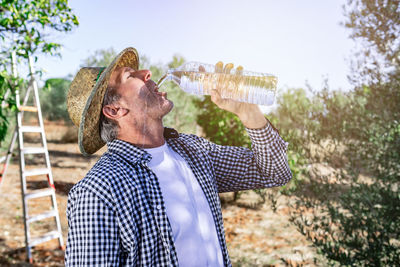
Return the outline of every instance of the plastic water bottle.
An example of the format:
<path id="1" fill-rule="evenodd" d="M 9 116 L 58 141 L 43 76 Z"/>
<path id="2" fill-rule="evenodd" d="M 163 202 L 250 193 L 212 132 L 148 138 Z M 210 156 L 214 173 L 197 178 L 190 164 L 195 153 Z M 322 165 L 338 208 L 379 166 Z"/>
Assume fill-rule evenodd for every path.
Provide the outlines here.
<path id="1" fill-rule="evenodd" d="M 222 98 L 226 98 L 233 99 L 238 101 L 262 105 L 272 105 L 274 101 L 277 82 L 276 76 L 270 74 L 247 71 L 240 66 L 235 69 L 233 63 L 227 63 L 224 68 L 222 61 L 214 65 L 195 62 L 188 62 L 175 69 L 171 69 L 159 80 L 158 84 L 159 88 L 164 82 L 169 80 L 174 82 L 182 89 L 186 92 L 197 95 L 210 95 L 213 89 L 218 90 Z"/>

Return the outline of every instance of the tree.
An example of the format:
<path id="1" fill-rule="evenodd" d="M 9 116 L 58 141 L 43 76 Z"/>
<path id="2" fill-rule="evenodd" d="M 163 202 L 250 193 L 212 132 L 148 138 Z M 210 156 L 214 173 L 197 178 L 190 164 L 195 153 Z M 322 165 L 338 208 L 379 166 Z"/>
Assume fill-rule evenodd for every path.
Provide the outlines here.
<path id="1" fill-rule="evenodd" d="M 61 119 L 67 122 L 70 122 L 69 116 L 67 110 L 66 101 L 66 97 L 69 86 L 71 82 L 68 80 L 60 78 L 54 78 L 46 80 L 44 88 L 40 91 L 41 105 L 43 112 L 44 117 L 50 120 L 59 120 Z"/>
<path id="2" fill-rule="evenodd" d="M 0 41 L 1 45 L 0 56 L 1 67 L 0 72 L 0 99 L 9 102 L 7 107 L 0 106 L 0 141 L 3 141 L 8 127 L 8 116 L 10 109 L 15 109 L 14 92 L 16 88 L 21 88 L 22 82 L 19 78 L 12 78 L 11 71 L 7 67 L 10 63 L 9 53 L 15 50 L 17 58 L 21 58 L 25 59 L 29 56 L 36 56 L 41 53 L 53 55 L 59 55 L 61 44 L 51 41 L 56 33 L 62 33 L 70 31 L 79 24 L 76 17 L 68 6 L 67 0 L 32 0 L 28 1 L 20 0 L 1 0 L 0 5 Z M 6 100 L 5 95 L 8 90 L 12 92 Z"/>
<path id="3" fill-rule="evenodd" d="M 353 63 L 354 70 L 352 74 L 352 80 L 355 84 L 359 84 L 370 81 L 375 83 L 387 78 L 386 75 L 399 68 L 400 58 L 399 30 L 400 22 L 399 10 L 400 0 L 378 0 L 374 1 L 370 0 L 347 0 L 347 6 L 344 6 L 344 13 L 347 18 L 343 25 L 353 31 L 349 37 L 357 41 L 364 47 L 357 53 L 358 61 Z"/>
<path id="4" fill-rule="evenodd" d="M 56 54 L 62 45 L 55 42 L 51 42 L 51 36 L 58 32 L 62 33 L 70 31 L 79 24 L 77 18 L 72 12 L 71 8 L 69 8 L 67 0 L 32 0 L 28 1 L 20 0 L 2 0 L 0 6 L 0 37 L 2 41 L 2 53 L 12 50 L 17 51 L 18 55 L 25 57 L 29 55 L 33 55 L 39 52 L 52 54 Z"/>
<path id="5" fill-rule="evenodd" d="M 107 49 L 100 49 L 95 51 L 93 55 L 88 56 L 87 58 L 82 61 L 81 67 L 103 67 L 108 66 L 117 55 L 117 52 L 111 47 Z"/>
<path id="6" fill-rule="evenodd" d="M 0 143 L 6 139 L 7 134 L 7 130 L 9 126 L 9 118 L 12 114 L 10 113 L 15 110 L 16 106 L 14 97 L 6 96 L 10 93 L 9 89 L 14 87 L 16 85 L 20 85 L 24 82 L 20 79 L 16 79 L 11 76 L 4 70 L 0 72 L 0 101 L 3 106 L 4 103 L 6 107 L 0 106 Z"/>
<path id="7" fill-rule="evenodd" d="M 249 138 L 243 125 L 238 117 L 232 113 L 219 108 L 212 102 L 210 96 L 205 96 L 202 98 L 197 98 L 194 103 L 199 111 L 197 118 L 197 123 L 202 129 L 204 136 L 216 144 L 228 146 L 244 146 L 250 148 L 251 143 Z"/>
<path id="8" fill-rule="evenodd" d="M 365 130 L 358 134 L 364 143 L 368 142 L 370 149 L 364 152 L 375 154 L 371 159 L 365 161 L 365 165 L 370 166 L 372 159 L 382 165 L 375 169 L 377 175 L 392 176 L 391 173 L 396 173 L 400 168 L 399 120 L 400 114 L 400 68 L 400 1 L 396 0 L 385 1 L 359 0 L 349 1 L 346 13 L 348 20 L 344 25 L 352 31 L 351 38 L 360 41 L 365 45 L 358 62 L 365 63 L 353 72 L 353 77 L 364 77 L 361 81 L 368 81 L 364 84 L 356 83 L 355 93 L 364 99 L 366 115 L 358 122 L 369 126 Z"/>
<path id="9" fill-rule="evenodd" d="M 349 0 L 345 12 L 348 19 L 344 25 L 352 31 L 351 38 L 363 44 L 363 50 L 359 53 L 351 77 L 355 87 L 353 91 L 342 95 L 334 92 L 322 92 L 317 95 L 323 105 L 322 112 L 318 112 L 314 118 L 321 125 L 316 131 L 316 137 L 333 139 L 336 145 L 333 154 L 339 153 L 339 146 L 343 148 L 344 168 L 337 175 L 335 183 L 321 177 L 303 186 L 296 194 L 300 196 L 292 212 L 292 220 L 301 233 L 305 235 L 328 260 L 331 265 L 362 266 L 396 266 L 400 265 L 400 154 L 400 83 L 399 53 L 400 39 L 400 18 L 399 1 Z"/>

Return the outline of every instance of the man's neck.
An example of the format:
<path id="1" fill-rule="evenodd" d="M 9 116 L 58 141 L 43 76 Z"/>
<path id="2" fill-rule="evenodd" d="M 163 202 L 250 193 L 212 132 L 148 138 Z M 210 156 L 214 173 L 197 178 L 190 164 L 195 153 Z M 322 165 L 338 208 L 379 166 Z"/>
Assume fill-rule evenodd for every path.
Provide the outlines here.
<path id="1" fill-rule="evenodd" d="M 161 146 L 165 143 L 164 134 L 164 127 L 161 121 L 160 123 L 147 124 L 140 127 L 127 127 L 123 125 L 120 127 L 119 132 L 118 139 L 128 142 L 132 144 L 141 148 L 152 148 Z"/>

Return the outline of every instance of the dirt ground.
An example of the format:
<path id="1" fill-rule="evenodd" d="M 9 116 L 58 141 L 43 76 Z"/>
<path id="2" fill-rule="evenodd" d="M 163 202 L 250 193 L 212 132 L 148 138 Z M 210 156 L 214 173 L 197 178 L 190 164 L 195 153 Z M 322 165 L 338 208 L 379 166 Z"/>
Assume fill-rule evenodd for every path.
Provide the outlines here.
<path id="1" fill-rule="evenodd" d="M 258 196 L 251 192 L 247 192 L 241 195 L 239 205 L 223 204 L 223 215 L 229 253 L 234 266 L 288 266 L 282 259 L 294 266 L 313 266 L 313 259 L 316 255 L 315 249 L 311 245 L 295 228 L 289 221 L 288 208 L 286 203 L 291 200 L 284 197 L 279 198 L 278 210 L 274 213 L 268 203 L 264 203 L 259 209 L 247 208 L 258 201 Z M 15 156 L 9 167 L 0 189 L 0 266 L 63 266 L 64 251 L 59 249 L 57 239 L 36 246 L 33 250 L 34 265 L 26 263 L 22 204 L 18 162 Z M 63 124 L 47 123 L 45 127 L 56 192 L 58 206 L 65 245 L 68 228 L 65 214 L 68 192 L 72 186 L 82 178 L 102 153 L 104 149 L 90 157 L 83 157 L 75 143 L 66 143 L 61 141 L 68 129 Z M 29 214 L 37 214 L 50 208 L 50 198 L 44 198 L 29 202 Z M 52 218 L 38 222 L 32 223 L 31 228 L 33 235 L 53 230 L 55 226 Z M 45 177 L 37 176 L 30 179 L 27 184 L 28 190 L 43 188 L 47 186 L 47 181 Z M 36 166 L 43 164 L 44 160 L 36 157 L 27 158 L 27 164 Z M 224 199 L 229 199 L 231 195 L 224 195 Z M 32 138 L 31 142 L 36 141 Z"/>

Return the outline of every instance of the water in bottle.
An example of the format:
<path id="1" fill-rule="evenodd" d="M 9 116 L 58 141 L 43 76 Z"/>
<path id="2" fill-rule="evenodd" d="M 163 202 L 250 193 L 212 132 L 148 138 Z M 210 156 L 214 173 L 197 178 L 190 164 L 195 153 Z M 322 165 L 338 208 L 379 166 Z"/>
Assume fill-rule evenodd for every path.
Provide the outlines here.
<path id="1" fill-rule="evenodd" d="M 196 62 L 188 62 L 177 68 L 168 70 L 167 74 L 162 77 L 158 83 L 159 88 L 166 81 L 170 80 L 176 83 L 180 88 L 189 93 L 197 95 L 210 95 L 213 89 L 218 90 L 222 98 L 226 98 L 233 99 L 238 101 L 262 105 L 272 105 L 274 101 L 277 82 L 277 78 L 273 75 L 269 74 L 247 71 L 240 66 L 235 69 L 233 64 L 229 63 L 224 66 L 222 62 L 219 62 L 215 65 L 207 64 Z"/>

